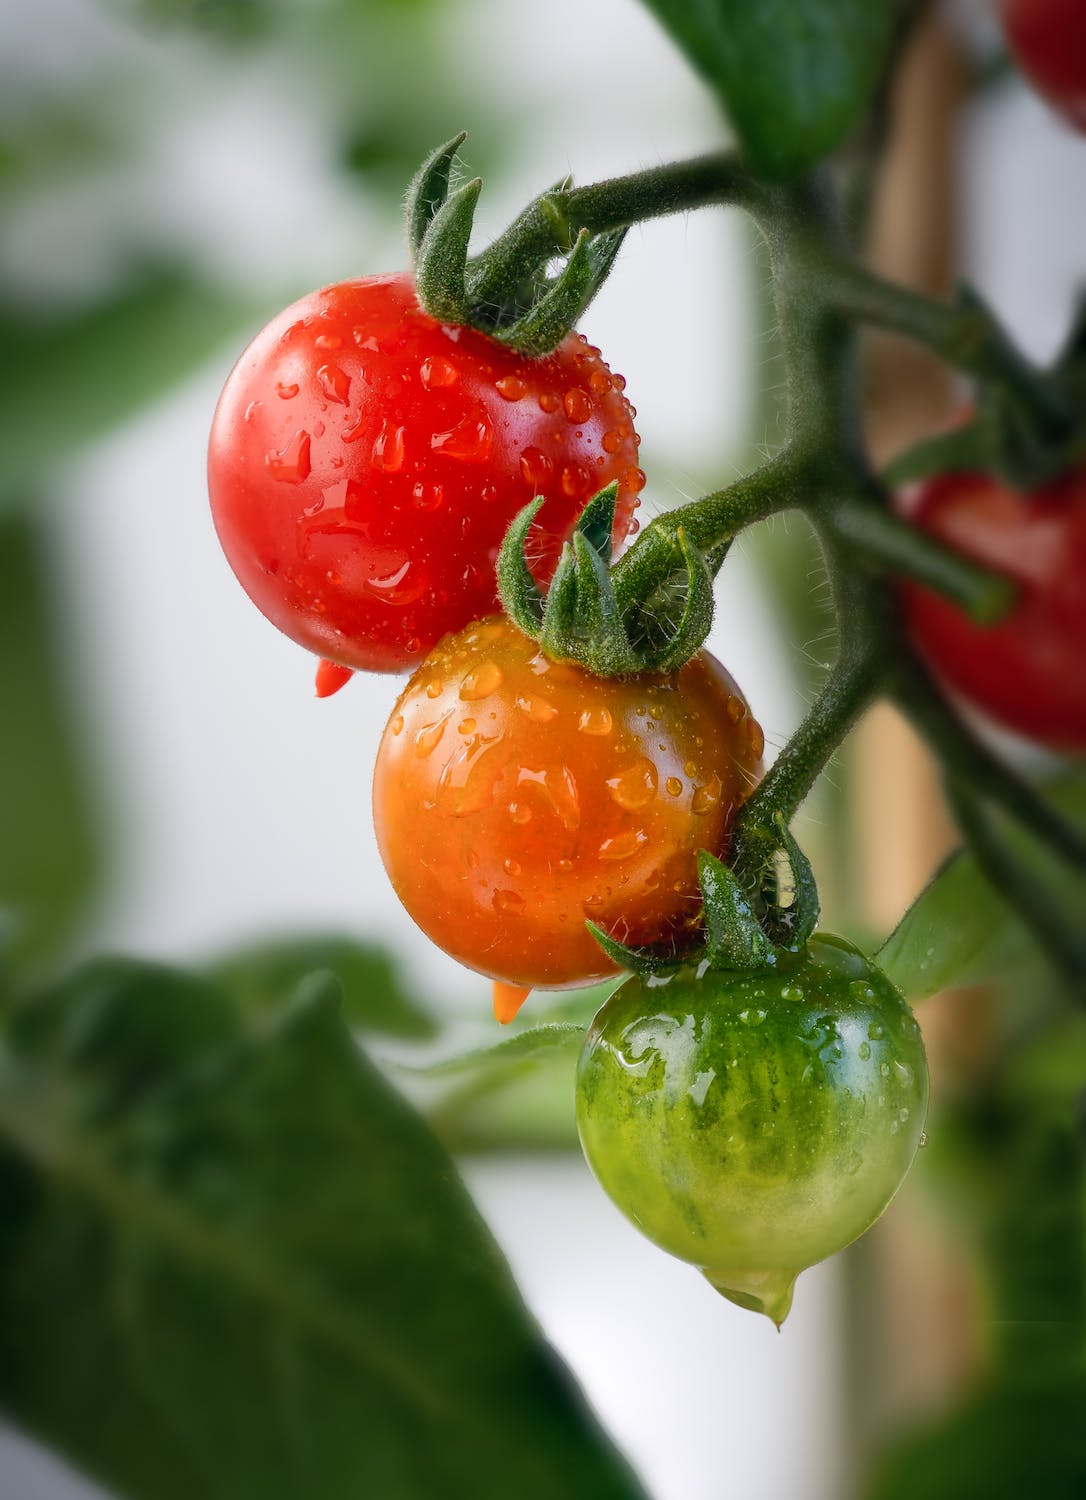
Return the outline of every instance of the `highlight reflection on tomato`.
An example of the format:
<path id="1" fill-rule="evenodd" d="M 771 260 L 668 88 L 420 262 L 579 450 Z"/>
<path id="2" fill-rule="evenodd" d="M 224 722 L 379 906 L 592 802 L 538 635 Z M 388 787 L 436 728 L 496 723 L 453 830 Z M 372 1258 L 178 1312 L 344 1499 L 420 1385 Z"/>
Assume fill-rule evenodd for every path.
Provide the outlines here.
<path id="1" fill-rule="evenodd" d="M 616 971 L 584 926 L 586 917 L 620 940 L 637 945 L 685 938 L 701 908 L 695 857 L 700 848 L 724 854 L 736 810 L 760 775 L 763 736 L 734 681 L 717 660 L 703 651 L 676 673 L 627 679 L 599 679 L 573 665 L 552 662 L 505 617 L 490 617 L 443 641 L 413 676 L 397 703 L 379 748 L 374 781 L 374 816 L 379 849 L 395 890 L 413 918 L 439 946 L 470 968 L 514 986 L 564 987 L 590 982 Z"/>
<path id="2" fill-rule="evenodd" d="M 534 496 L 546 497 L 532 539 L 534 568 L 541 583 L 549 579 L 562 543 L 590 497 L 612 481 L 619 485 L 614 532 L 616 543 L 626 538 L 644 477 L 638 466 L 632 409 L 596 349 L 575 333 L 544 359 L 530 359 L 469 328 L 439 324 L 419 307 L 410 275 L 403 273 L 344 282 L 315 291 L 274 318 L 244 352 L 227 381 L 212 426 L 208 474 L 213 517 L 226 557 L 246 592 L 272 623 L 305 648 L 345 667 L 394 672 L 415 666 L 441 636 L 496 607 L 494 560 L 509 522 Z"/>

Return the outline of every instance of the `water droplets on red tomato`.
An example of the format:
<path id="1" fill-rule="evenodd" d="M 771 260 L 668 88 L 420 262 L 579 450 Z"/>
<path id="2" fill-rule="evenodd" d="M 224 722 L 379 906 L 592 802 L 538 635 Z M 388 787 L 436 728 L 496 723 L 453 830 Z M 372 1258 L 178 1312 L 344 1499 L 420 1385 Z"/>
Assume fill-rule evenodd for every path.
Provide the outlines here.
<path id="1" fill-rule="evenodd" d="M 405 455 L 405 431 L 403 426 L 395 424 L 386 419 L 373 443 L 372 450 L 372 458 L 375 466 L 386 473 L 398 473 L 403 467 Z"/>
<path id="2" fill-rule="evenodd" d="M 587 421 L 591 415 L 594 408 L 592 400 L 586 392 L 578 387 L 573 387 L 566 392 L 563 398 L 563 405 L 567 419 L 573 422 L 582 423 Z"/>
<path id="3" fill-rule="evenodd" d="M 265 465 L 274 479 L 287 483 L 296 484 L 307 479 L 311 471 L 311 437 L 307 431 L 299 429 L 282 449 L 269 451 L 265 457 Z"/>
<path id="4" fill-rule="evenodd" d="M 526 382 L 517 375 L 509 374 L 498 379 L 495 384 L 498 392 L 506 401 L 515 402 L 522 400 L 527 393 L 528 388 Z"/>
<path id="5" fill-rule="evenodd" d="M 344 405 L 348 403 L 351 384 L 350 377 L 337 365 L 329 363 L 320 366 L 316 373 L 317 384 L 328 400 Z M 281 387 L 279 395 L 284 395 Z"/>
<path id="6" fill-rule="evenodd" d="M 490 454 L 494 435 L 492 425 L 483 417 L 468 416 L 463 419 L 448 431 L 433 433 L 430 442 L 431 449 L 455 460 L 467 462 L 484 462 Z"/>
<path id="7" fill-rule="evenodd" d="M 431 355 L 423 361 L 419 370 L 420 380 L 427 390 L 448 389 L 456 385 L 460 378 L 460 373 L 456 365 L 439 355 Z"/>

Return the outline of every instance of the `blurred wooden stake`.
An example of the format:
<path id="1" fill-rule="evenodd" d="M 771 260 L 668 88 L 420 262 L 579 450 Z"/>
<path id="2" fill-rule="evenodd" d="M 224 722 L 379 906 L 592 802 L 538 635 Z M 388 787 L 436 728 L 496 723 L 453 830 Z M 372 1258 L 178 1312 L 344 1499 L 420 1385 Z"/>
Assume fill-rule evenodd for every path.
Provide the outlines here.
<path id="1" fill-rule="evenodd" d="M 974 1361 L 970 1300 L 963 1267 L 956 1266 L 923 1214 L 921 1196 L 912 1191 L 876 1232 L 858 1261 L 860 1303 L 869 1317 L 857 1340 L 863 1346 L 854 1394 L 863 1407 L 861 1426 L 876 1436 L 943 1402 L 967 1375 Z M 895 100 L 894 123 L 873 207 L 868 257 L 874 269 L 906 285 L 934 295 L 947 295 L 954 281 L 956 196 L 954 174 L 957 119 L 967 87 L 966 63 L 943 25 L 933 16 L 918 29 L 903 59 Z M 939 792 L 938 773 L 930 756 L 897 712 L 882 704 L 867 716 L 853 740 L 852 767 L 854 850 L 868 923 L 879 932 L 890 929 L 958 840 Z M 954 383 L 944 368 L 924 351 L 887 336 L 871 336 L 866 353 L 869 442 L 878 466 L 943 423 L 955 404 Z M 925 1008 L 921 1015 L 937 1090 L 946 1052 L 946 1029 L 961 1026 L 962 1008 L 951 1002 Z"/>

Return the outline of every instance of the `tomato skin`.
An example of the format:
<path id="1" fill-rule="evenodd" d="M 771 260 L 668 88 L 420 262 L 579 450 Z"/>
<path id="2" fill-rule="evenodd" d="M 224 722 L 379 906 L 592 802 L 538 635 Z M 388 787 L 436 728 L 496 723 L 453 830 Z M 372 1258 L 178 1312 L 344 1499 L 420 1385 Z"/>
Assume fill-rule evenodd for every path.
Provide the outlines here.
<path id="1" fill-rule="evenodd" d="M 1072 126 L 1086 132 L 1086 7 L 1081 0 L 1001 0 L 1002 22 L 1008 45 L 1020 67 L 1035 87 Z"/>
<path id="2" fill-rule="evenodd" d="M 528 360 L 472 329 L 441 325 L 420 309 L 408 273 L 346 281 L 313 292 L 274 318 L 246 349 L 226 382 L 212 425 L 207 473 L 214 524 L 231 567 L 256 606 L 293 640 L 327 660 L 354 668 L 395 672 L 416 665 L 441 636 L 496 607 L 494 559 L 510 520 L 537 494 L 547 497 L 532 545 L 538 578 L 549 579 L 562 543 L 589 498 L 607 483 L 619 482 L 614 539 L 625 539 L 642 484 L 631 408 L 594 347 L 573 333 L 547 358 Z"/>
<path id="3" fill-rule="evenodd" d="M 984 475 L 950 474 L 937 477 L 903 497 L 903 508 L 914 523 L 958 552 L 1010 577 L 1020 588 L 1010 615 L 994 626 L 980 627 L 946 599 L 913 582 L 902 585 L 906 616 L 912 640 L 931 669 L 946 686 L 1008 728 L 1054 749 L 1086 751 L 1086 668 L 1083 657 L 1086 616 L 1086 471 L 1077 471 L 1030 495 L 1021 494 Z"/>
<path id="4" fill-rule="evenodd" d="M 577 666 L 552 662 L 504 616 L 486 618 L 440 644 L 405 687 L 381 740 L 374 776 L 374 816 L 378 845 L 393 886 L 411 916 L 431 939 L 460 962 L 508 985 L 557 988 L 587 983 L 616 971 L 583 925 L 587 917 L 621 940 L 637 945 L 683 937 L 699 913 L 696 850 L 724 853 L 735 811 L 760 774 L 763 738 L 732 678 L 712 656 L 702 652 L 676 674 L 620 680 L 592 677 Z"/>
<path id="5" fill-rule="evenodd" d="M 922 1038 L 910 1010 L 889 980 L 848 942 L 819 934 L 800 955 L 780 954 L 776 965 L 745 973 L 685 971 L 662 983 L 631 977 L 612 994 L 588 1029 L 578 1068 L 576 1119 L 586 1159 L 603 1189 L 651 1242 L 697 1267 L 730 1300 L 783 1322 L 798 1273 L 853 1241 L 881 1215 L 902 1182 L 922 1137 L 928 1098 L 928 1076 Z"/>

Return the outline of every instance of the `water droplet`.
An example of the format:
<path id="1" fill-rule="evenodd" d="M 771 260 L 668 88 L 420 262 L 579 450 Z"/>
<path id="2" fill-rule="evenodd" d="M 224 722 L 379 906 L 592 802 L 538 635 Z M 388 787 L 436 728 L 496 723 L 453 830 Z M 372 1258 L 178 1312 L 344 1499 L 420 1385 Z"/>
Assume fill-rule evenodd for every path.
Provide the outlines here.
<path id="1" fill-rule="evenodd" d="M 340 335 L 333 333 L 324 333 L 314 338 L 314 343 L 317 348 L 328 351 L 334 350 L 340 347 L 342 343 L 342 339 Z"/>
<path id="2" fill-rule="evenodd" d="M 614 454 L 622 446 L 623 438 L 622 433 L 615 429 L 610 429 L 603 434 L 602 441 L 602 445 L 605 451 L 609 454 Z"/>
<path id="3" fill-rule="evenodd" d="M 545 487 L 553 471 L 553 463 L 541 450 L 533 446 L 529 446 L 522 451 L 520 457 L 520 467 L 522 475 L 527 484 L 538 490 Z"/>
<path id="4" fill-rule="evenodd" d="M 349 376 L 335 364 L 326 364 L 319 367 L 316 373 L 317 384 L 329 400 L 344 405 L 348 403 L 351 382 Z"/>
<path id="5" fill-rule="evenodd" d="M 600 706 L 593 706 L 583 710 L 578 720 L 578 730 L 588 735 L 604 737 L 612 733 L 613 721 L 611 713 L 607 708 Z"/>
<path id="6" fill-rule="evenodd" d="M 563 764 L 538 770 L 523 766 L 518 772 L 517 788 L 530 786 L 536 789 L 567 831 L 575 831 L 580 825 L 580 809 L 579 794 L 575 778 L 569 767 Z"/>
<path id="7" fill-rule="evenodd" d="M 752 754 L 757 760 L 763 754 L 765 743 L 764 734 L 760 724 L 751 716 L 747 720 L 744 731 Z"/>
<path id="8" fill-rule="evenodd" d="M 598 853 L 600 858 L 607 861 L 620 861 L 629 858 L 648 842 L 648 836 L 642 828 L 628 831 L 603 840 L 599 847 Z"/>
<path id="9" fill-rule="evenodd" d="M 495 692 L 504 680 L 504 672 L 494 661 L 485 661 L 468 672 L 462 681 L 459 692 L 460 698 L 465 701 L 476 701 L 484 698 Z"/>
<path id="10" fill-rule="evenodd" d="M 674 797 L 681 795 L 683 789 L 682 782 L 676 777 L 673 776 L 666 779 L 665 786 L 668 794 Z"/>
<path id="11" fill-rule="evenodd" d="M 284 400 L 288 400 L 294 398 L 298 393 L 300 386 L 296 383 L 279 382 L 277 385 L 277 393 L 280 398 Z"/>
<path id="12" fill-rule="evenodd" d="M 805 998 L 805 989 L 800 985 L 787 985 L 782 988 L 781 993 L 782 998 L 786 1000 L 800 1001 Z"/>
<path id="13" fill-rule="evenodd" d="M 480 491 L 480 498 L 484 503 L 489 504 L 498 498 L 500 492 L 498 486 L 491 484 L 483 485 Z"/>
<path id="14" fill-rule="evenodd" d="M 540 408 L 544 413 L 551 414 L 557 411 L 561 404 L 559 397 L 554 392 L 544 392 L 539 395 L 538 400 L 538 404 Z"/>
<path id="15" fill-rule="evenodd" d="M 927 1146 L 928 1142 L 928 1137 L 926 1131 L 922 1131 L 918 1144 L 919 1148 L 923 1148 Z"/>
<path id="16" fill-rule="evenodd" d="M 898 1118 L 902 1124 L 906 1123 L 910 1117 L 910 1110 L 906 1107 L 900 1107 L 898 1114 Z"/>
<path id="17" fill-rule="evenodd" d="M 489 456 L 493 438 L 493 429 L 486 419 L 466 417 L 449 431 L 433 434 L 431 438 L 431 448 L 447 457 L 464 462 L 482 462 Z"/>
<path id="18" fill-rule="evenodd" d="M 719 804 L 722 792 L 722 785 L 718 776 L 714 774 L 711 780 L 703 786 L 695 788 L 691 803 L 691 811 L 697 815 L 705 815 L 710 812 Z"/>
<path id="19" fill-rule="evenodd" d="M 554 705 L 541 696 L 524 694 L 516 697 L 516 706 L 522 712 L 533 722 L 539 724 L 544 724 L 549 722 L 557 716 L 558 712 Z"/>
<path id="20" fill-rule="evenodd" d="M 309 476 L 311 469 L 311 441 L 309 433 L 303 430 L 298 430 L 282 450 L 268 452 L 265 456 L 265 463 L 272 476 L 279 481 L 290 483 L 298 483 L 303 481 Z"/>
<path id="21" fill-rule="evenodd" d="M 880 1075 L 884 1078 L 889 1077 L 890 1073 L 890 1068 L 888 1063 L 884 1062 L 880 1064 Z"/>
<path id="22" fill-rule="evenodd" d="M 561 471 L 560 483 L 563 494 L 570 498 L 576 498 L 584 494 L 592 483 L 591 475 L 580 464 L 566 464 Z"/>
<path id="23" fill-rule="evenodd" d="M 494 893 L 492 904 L 495 911 L 505 914 L 517 914 L 524 910 L 525 899 L 516 892 L 509 890 L 499 890 Z"/>
<path id="24" fill-rule="evenodd" d="M 527 385 L 521 378 L 513 374 L 508 374 L 496 381 L 496 388 L 503 399 L 512 402 L 520 401 L 527 394 Z"/>
<path id="25" fill-rule="evenodd" d="M 563 857 L 558 860 L 557 867 L 561 872 L 566 873 L 572 870 L 573 866 L 572 862 L 570 859 Z"/>
<path id="26" fill-rule="evenodd" d="M 515 860 L 511 858 L 506 858 L 503 863 L 503 869 L 509 875 L 515 877 L 521 874 L 521 865 Z"/>
<path id="27" fill-rule="evenodd" d="M 257 401 L 253 401 L 248 404 L 243 415 L 244 422 L 250 424 L 254 422 L 258 411 L 264 403 Z"/>
<path id="28" fill-rule="evenodd" d="M 621 478 L 622 487 L 626 490 L 636 494 L 644 488 L 647 482 L 647 478 L 643 470 L 637 467 L 630 467 L 623 471 Z"/>
<path id="29" fill-rule="evenodd" d="M 694 777 L 697 773 L 697 765 L 691 760 L 687 760 L 684 765 L 684 774 L 689 778 Z"/>
<path id="30" fill-rule="evenodd" d="M 444 487 L 440 484 L 425 484 L 417 481 L 412 488 L 412 500 L 417 509 L 428 511 L 435 511 L 443 506 L 445 498 Z"/>
<path id="31" fill-rule="evenodd" d="M 590 396 L 582 389 L 575 387 L 566 391 L 563 400 L 563 405 L 567 419 L 572 422 L 583 423 L 591 416 L 593 409 L 593 403 Z"/>
<path id="32" fill-rule="evenodd" d="M 532 817 L 532 813 L 530 807 L 523 803 L 514 801 L 508 805 L 508 812 L 510 817 L 514 823 L 521 825 L 528 823 Z"/>
<path id="33" fill-rule="evenodd" d="M 875 1041 L 881 1040 L 885 1034 L 885 1030 L 882 1024 L 877 1021 L 872 1021 L 869 1026 L 868 1031 L 868 1036 L 870 1040 Z"/>
<path id="34" fill-rule="evenodd" d="M 341 441 L 349 444 L 357 441 L 363 436 L 367 429 L 367 423 L 365 409 L 362 409 L 354 420 L 341 430 L 340 435 Z"/>
<path id="35" fill-rule="evenodd" d="M 859 1058 L 863 1061 L 869 1060 L 871 1055 L 871 1049 L 870 1044 L 866 1041 L 862 1041 L 857 1049 Z"/>
<path id="36" fill-rule="evenodd" d="M 452 713 L 451 708 L 436 721 L 423 726 L 415 733 L 414 740 L 415 754 L 420 758 L 427 758 L 436 749 L 442 738 Z"/>
<path id="37" fill-rule="evenodd" d="M 437 698 L 441 695 L 442 689 L 440 681 L 432 680 L 427 685 L 425 689 L 426 696 L 432 700 Z"/>
<path id="38" fill-rule="evenodd" d="M 419 372 L 421 382 L 426 389 L 444 389 L 454 386 L 460 378 L 459 370 L 454 364 L 442 357 L 436 355 L 427 357 L 421 364 Z"/>
<path id="39" fill-rule="evenodd" d="M 375 466 L 389 473 L 398 472 L 403 466 L 405 450 L 403 427 L 391 424 L 386 418 L 373 444 L 372 457 Z"/>
<path id="40" fill-rule="evenodd" d="M 464 735 L 470 735 L 476 730 L 476 721 L 472 718 L 466 716 L 457 726 L 458 732 Z"/>
<path id="41" fill-rule="evenodd" d="M 404 719 L 402 714 L 397 713 L 391 720 L 389 725 L 390 731 L 393 736 L 397 736 L 401 733 L 404 726 Z"/>
<path id="42" fill-rule="evenodd" d="M 597 369 L 592 372 L 589 378 L 589 388 L 596 396 L 603 396 L 613 388 L 613 379 L 605 369 Z"/>
<path id="43" fill-rule="evenodd" d="M 739 1012 L 739 1019 L 744 1025 L 755 1026 L 762 1024 L 765 1020 L 767 1016 L 767 1010 L 760 1008 L 748 1008 Z"/>
<path id="44" fill-rule="evenodd" d="M 387 575 L 369 578 L 363 582 L 366 590 L 386 603 L 401 606 L 416 602 L 427 591 L 428 577 L 422 566 L 407 559 L 397 568 Z"/>
<path id="45" fill-rule="evenodd" d="M 737 695 L 729 695 L 726 704 L 726 715 L 733 724 L 738 724 L 744 717 L 746 713 L 746 707 L 742 700 Z"/>

